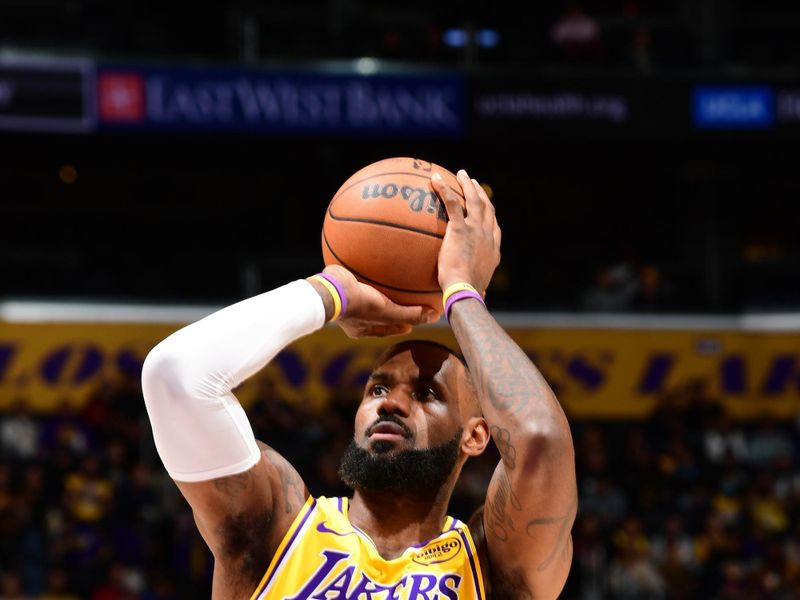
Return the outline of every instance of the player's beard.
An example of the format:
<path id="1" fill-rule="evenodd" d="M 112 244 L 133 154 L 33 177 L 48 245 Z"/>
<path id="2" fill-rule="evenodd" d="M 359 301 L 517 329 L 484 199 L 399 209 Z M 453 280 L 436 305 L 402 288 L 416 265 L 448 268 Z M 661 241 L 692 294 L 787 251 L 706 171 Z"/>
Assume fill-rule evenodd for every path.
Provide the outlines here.
<path id="1" fill-rule="evenodd" d="M 402 492 L 435 492 L 445 483 L 452 473 L 458 459 L 460 442 L 463 429 L 459 428 L 455 435 L 448 441 L 441 445 L 423 449 L 406 449 L 393 453 L 389 452 L 391 446 L 381 441 L 374 444 L 372 451 L 362 448 L 352 439 L 342 457 L 339 468 L 339 473 L 345 483 L 354 490 Z"/>

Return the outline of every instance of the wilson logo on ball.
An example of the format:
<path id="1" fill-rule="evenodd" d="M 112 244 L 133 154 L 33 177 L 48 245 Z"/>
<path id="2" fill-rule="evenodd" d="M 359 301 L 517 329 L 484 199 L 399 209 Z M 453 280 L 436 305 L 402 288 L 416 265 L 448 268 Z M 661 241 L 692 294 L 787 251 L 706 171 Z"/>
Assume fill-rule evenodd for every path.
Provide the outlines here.
<path id="1" fill-rule="evenodd" d="M 427 203 L 427 212 L 437 214 L 437 218 L 446 221 L 446 213 L 438 198 L 434 192 L 422 188 L 405 185 L 400 185 L 393 183 L 382 184 L 364 185 L 362 191 L 362 199 L 375 199 L 380 198 L 389 199 L 393 199 L 399 196 L 404 200 L 408 202 L 410 209 L 415 212 L 421 212 Z"/>

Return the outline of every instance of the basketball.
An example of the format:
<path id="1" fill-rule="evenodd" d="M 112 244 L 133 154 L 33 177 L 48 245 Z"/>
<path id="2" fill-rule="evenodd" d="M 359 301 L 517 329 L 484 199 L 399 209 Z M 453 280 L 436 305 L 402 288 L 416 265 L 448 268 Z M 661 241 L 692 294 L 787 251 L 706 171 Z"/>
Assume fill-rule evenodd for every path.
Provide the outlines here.
<path id="1" fill-rule="evenodd" d="M 351 271 L 360 281 L 376 288 L 396 303 L 406 305 L 426 305 L 441 309 L 441 294 L 437 274 L 437 258 L 447 223 L 446 209 L 430 186 L 432 172 L 439 172 L 447 185 L 463 199 L 461 187 L 453 173 L 431 162 L 407 157 L 397 157 L 378 161 L 363 168 L 351 176 L 336 192 L 326 211 L 322 232 L 322 248 L 325 265 L 339 264 Z"/>

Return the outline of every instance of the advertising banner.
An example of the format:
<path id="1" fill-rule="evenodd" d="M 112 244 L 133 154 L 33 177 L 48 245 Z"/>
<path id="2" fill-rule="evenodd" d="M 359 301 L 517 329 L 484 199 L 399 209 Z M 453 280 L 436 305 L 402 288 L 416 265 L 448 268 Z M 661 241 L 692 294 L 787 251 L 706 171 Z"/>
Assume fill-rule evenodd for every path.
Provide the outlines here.
<path id="1" fill-rule="evenodd" d="M 534 75 L 496 77 L 476 77 L 470 80 L 471 131 L 480 134 L 519 133 L 584 137 L 589 133 L 612 137 L 646 137 L 656 134 L 670 136 L 685 134 L 689 131 L 689 109 L 686 99 L 689 87 L 687 82 L 652 80 L 646 82 L 626 77 L 562 77 Z"/>
<path id="2" fill-rule="evenodd" d="M 702 86 L 694 89 L 692 99 L 694 125 L 699 128 L 746 129 L 769 129 L 775 124 L 775 97 L 771 87 L 762 85 L 754 85 L 740 86 Z"/>
<path id="3" fill-rule="evenodd" d="M 40 131 L 49 132 L 83 132 L 92 130 L 94 126 L 93 104 L 94 68 L 90 61 L 49 59 L 45 61 L 25 60 L 0 60 L 0 130 Z"/>
<path id="4" fill-rule="evenodd" d="M 317 135 L 401 135 L 460 136 L 464 128 L 464 85 L 461 77 L 453 74 L 381 74 L 369 75 L 242 69 L 206 69 L 183 67 L 142 67 L 130 68 L 105 66 L 99 68 L 97 79 L 97 98 L 99 126 L 106 129 L 139 129 L 181 131 L 208 131 L 238 133 L 283 133 Z"/>
<path id="5" fill-rule="evenodd" d="M 736 331 L 644 330 L 586 328 L 509 328 L 509 332 L 541 370 L 572 418 L 645 418 L 664 397 L 680 398 L 683 389 L 701 389 L 706 398 L 723 403 L 735 418 L 756 418 L 766 413 L 786 418 L 795 416 L 800 406 L 800 333 Z M 136 385 L 139 380 L 142 361 L 151 347 L 179 326 L 162 324 L 0 323 L 0 410 L 6 409 L 15 399 L 24 398 L 40 411 L 53 411 L 64 399 L 81 407 L 100 386 L 126 380 Z M 236 391 L 245 407 L 260 396 L 267 380 L 281 398 L 321 409 L 335 397 L 351 397 L 355 406 L 372 363 L 391 340 L 353 341 L 332 325 L 295 343 Z M 453 344 L 452 334 L 444 327 L 421 328 L 417 336 Z"/>

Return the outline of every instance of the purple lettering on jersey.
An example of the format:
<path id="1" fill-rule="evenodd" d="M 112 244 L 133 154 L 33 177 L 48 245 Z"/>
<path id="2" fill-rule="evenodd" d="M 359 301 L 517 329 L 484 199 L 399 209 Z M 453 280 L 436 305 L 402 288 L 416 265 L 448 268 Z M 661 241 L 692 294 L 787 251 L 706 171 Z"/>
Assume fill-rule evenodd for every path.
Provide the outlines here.
<path id="1" fill-rule="evenodd" d="M 326 560 L 313 575 L 299 593 L 286 600 L 307 600 L 314 591 L 331 572 L 339 562 L 350 557 L 350 554 L 345 552 L 338 552 L 331 550 L 323 550 L 322 555 Z"/>
<path id="2" fill-rule="evenodd" d="M 385 600 L 400 600 L 400 597 L 395 595 L 398 591 L 398 589 L 404 587 L 406 582 L 406 577 L 404 576 L 400 581 L 396 583 L 392 586 L 386 588 L 389 593 Z"/>
<path id="3" fill-rule="evenodd" d="M 438 598 L 438 594 L 435 595 L 433 599 L 428 596 L 427 592 L 433 591 L 436 587 L 437 582 L 437 578 L 435 575 L 427 574 L 420 574 L 416 573 L 411 575 L 411 587 L 409 593 L 408 600 L 415 600 L 419 598 L 426 600 L 434 600 Z"/>
<path id="4" fill-rule="evenodd" d="M 391 586 L 386 586 L 373 582 L 366 574 L 362 574 L 360 579 L 350 595 L 348 596 L 347 600 L 373 600 L 373 596 L 373 594 L 381 594 L 388 591 L 388 595 L 384 597 L 380 596 L 374 600 L 401 600 L 395 595 L 398 588 L 403 586 L 405 582 L 405 576 L 397 583 Z"/>
<path id="5" fill-rule="evenodd" d="M 454 574 L 446 574 L 441 577 L 438 586 L 438 591 L 446 598 L 450 600 L 458 600 L 458 595 L 457 591 L 462 580 L 461 576 Z M 448 580 L 453 582 L 453 587 L 449 587 L 447 584 Z"/>
<path id="6" fill-rule="evenodd" d="M 348 596 L 347 591 L 350 586 L 355 568 L 354 565 L 349 566 L 326 587 L 313 595 L 311 600 L 348 600 Z M 338 591 L 338 595 L 330 596 L 327 594 Z"/>
<path id="7" fill-rule="evenodd" d="M 453 573 L 444 574 L 439 576 L 427 573 L 416 573 L 405 576 L 395 583 L 387 585 L 375 582 L 369 576 L 357 569 L 357 565 L 348 565 L 344 560 L 351 558 L 351 553 L 341 552 L 327 549 L 322 551 L 324 561 L 303 586 L 297 594 L 284 600 L 399 600 L 405 596 L 404 590 L 408 589 L 407 600 L 459 600 L 458 590 L 463 579 L 460 575 Z M 328 583 L 322 583 L 335 574 L 334 579 Z M 355 582 L 355 575 L 360 576 Z M 341 572 L 334 574 L 341 568 Z"/>

